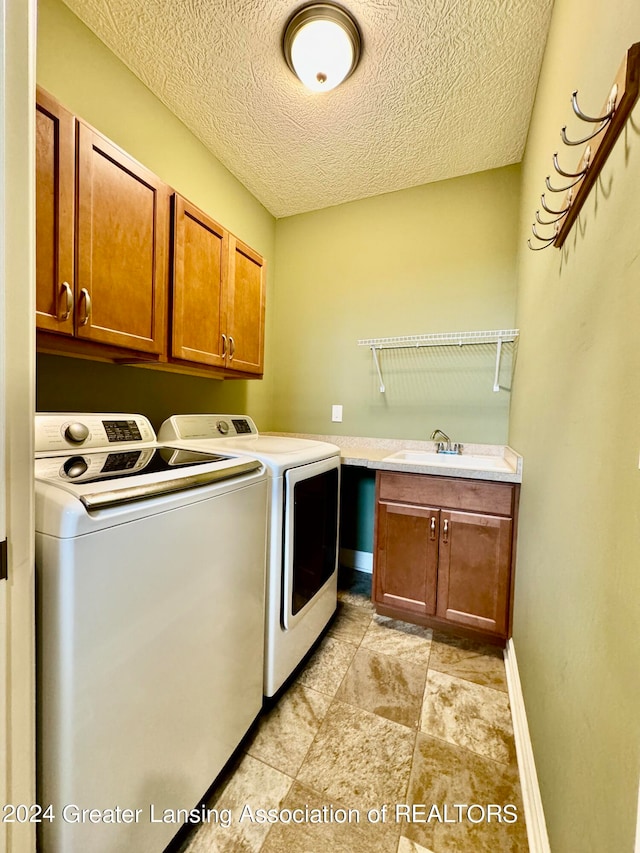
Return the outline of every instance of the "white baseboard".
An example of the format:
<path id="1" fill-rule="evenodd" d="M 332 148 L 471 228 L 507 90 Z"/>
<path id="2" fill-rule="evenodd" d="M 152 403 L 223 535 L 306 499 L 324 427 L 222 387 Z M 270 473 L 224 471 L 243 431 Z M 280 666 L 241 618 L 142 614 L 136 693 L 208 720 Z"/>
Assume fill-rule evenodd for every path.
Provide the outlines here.
<path id="1" fill-rule="evenodd" d="M 639 783 L 638 802 L 637 821 L 636 828 L 635 849 L 635 853 L 640 853 L 640 785 Z"/>
<path id="2" fill-rule="evenodd" d="M 512 715 L 514 734 L 530 853 L 550 853 L 549 842 L 530 735 L 513 642 L 510 638 L 504 651 L 504 657 L 510 703 Z"/>
<path id="3" fill-rule="evenodd" d="M 347 567 L 371 574 L 373 570 L 373 554 L 369 552 L 358 551 L 344 548 L 340 548 L 340 564 Z"/>

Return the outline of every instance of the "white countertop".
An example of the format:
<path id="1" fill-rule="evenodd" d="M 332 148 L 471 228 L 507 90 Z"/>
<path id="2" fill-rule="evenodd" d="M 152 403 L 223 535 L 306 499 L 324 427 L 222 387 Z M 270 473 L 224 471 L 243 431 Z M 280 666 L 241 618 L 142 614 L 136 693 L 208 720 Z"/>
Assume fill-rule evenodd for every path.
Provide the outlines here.
<path id="1" fill-rule="evenodd" d="M 454 458 L 456 464 L 447 465 L 446 455 L 442 453 L 442 463 L 434 464 L 403 460 L 391 460 L 389 456 L 400 451 L 419 451 L 433 454 L 436 448 L 436 442 L 426 441 L 333 435 L 277 433 L 270 434 L 326 441 L 340 447 L 342 464 L 380 470 L 395 471 L 443 476 L 517 483 L 522 481 L 523 458 L 507 445 L 463 444 L 462 453 Z M 469 467 L 464 464 L 464 456 L 499 457 L 504 463 L 504 470 L 493 470 L 475 466 L 473 460 L 469 459 Z"/>

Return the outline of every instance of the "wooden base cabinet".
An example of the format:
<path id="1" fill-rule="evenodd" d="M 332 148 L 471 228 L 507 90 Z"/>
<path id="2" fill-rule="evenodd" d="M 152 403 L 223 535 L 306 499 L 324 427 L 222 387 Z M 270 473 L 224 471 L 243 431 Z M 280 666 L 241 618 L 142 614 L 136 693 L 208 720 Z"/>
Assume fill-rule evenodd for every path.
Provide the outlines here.
<path id="1" fill-rule="evenodd" d="M 428 475 L 378 472 L 376 484 L 376 515 L 373 582 L 373 599 L 378 613 L 501 643 L 510 636 L 516 522 L 519 485 L 475 480 L 464 480 Z"/>

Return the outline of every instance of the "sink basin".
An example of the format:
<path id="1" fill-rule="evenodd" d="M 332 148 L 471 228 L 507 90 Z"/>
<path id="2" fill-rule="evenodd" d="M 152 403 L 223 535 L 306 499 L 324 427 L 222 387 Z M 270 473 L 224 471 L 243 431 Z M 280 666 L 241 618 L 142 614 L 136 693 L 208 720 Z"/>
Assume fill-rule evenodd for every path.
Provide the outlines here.
<path id="1" fill-rule="evenodd" d="M 404 463 L 414 465 L 418 465 L 506 472 L 513 473 L 514 469 L 502 456 L 497 456 L 466 454 L 449 454 L 415 450 L 401 450 L 384 457 L 383 461 Z"/>

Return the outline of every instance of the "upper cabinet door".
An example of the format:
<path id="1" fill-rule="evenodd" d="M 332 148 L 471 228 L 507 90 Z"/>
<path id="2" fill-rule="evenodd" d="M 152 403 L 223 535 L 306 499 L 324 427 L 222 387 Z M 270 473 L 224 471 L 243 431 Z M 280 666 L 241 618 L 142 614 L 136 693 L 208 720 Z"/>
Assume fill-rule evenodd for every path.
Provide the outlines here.
<path id="1" fill-rule="evenodd" d="M 238 371 L 262 375 L 264 366 L 264 328 L 265 306 L 265 263 L 263 258 L 235 237 L 230 236 L 229 290 L 227 324 L 229 340 L 229 357 L 227 363 L 228 367 Z"/>
<path id="2" fill-rule="evenodd" d="M 163 353 L 166 347 L 167 249 L 169 225 L 169 196 L 167 186 L 157 177 L 87 125 L 78 122 L 77 250 L 76 263 L 76 336 L 98 342 L 125 347 L 147 353 Z"/>
<path id="3" fill-rule="evenodd" d="M 228 347 L 225 305 L 228 276 L 228 232 L 200 210 L 176 193 L 173 198 L 173 267 L 171 356 L 196 363 L 224 367 Z"/>
<path id="4" fill-rule="evenodd" d="M 38 88 L 36 119 L 36 328 L 73 336 L 74 326 L 74 203 L 75 185 L 75 118 L 45 92 Z"/>

